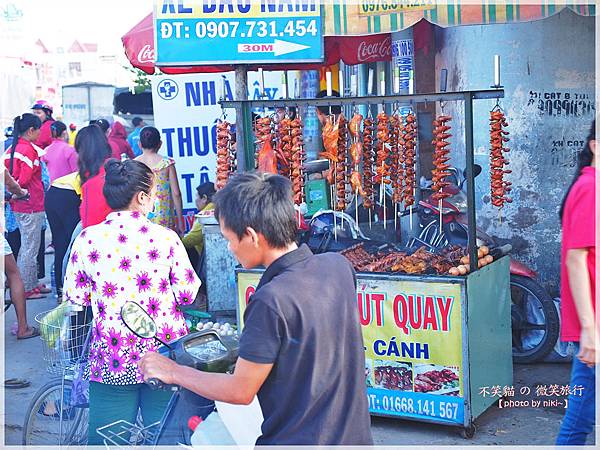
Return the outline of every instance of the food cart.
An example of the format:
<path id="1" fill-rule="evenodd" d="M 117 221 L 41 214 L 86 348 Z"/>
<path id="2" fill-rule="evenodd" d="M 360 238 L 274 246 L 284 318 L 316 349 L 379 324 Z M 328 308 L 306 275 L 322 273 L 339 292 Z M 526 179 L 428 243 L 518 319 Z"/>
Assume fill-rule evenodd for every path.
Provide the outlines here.
<path id="1" fill-rule="evenodd" d="M 469 273 L 465 276 L 453 276 L 445 269 L 443 274 L 427 273 L 418 274 L 357 272 L 357 308 L 363 331 L 366 361 L 365 373 L 370 412 L 375 415 L 388 416 L 458 426 L 466 437 L 472 437 L 475 431 L 474 420 L 495 402 L 495 397 L 480 395 L 480 389 L 485 386 L 508 386 L 512 384 L 512 359 L 509 274 L 509 258 L 497 253 L 492 263 L 478 268 L 478 252 L 475 233 L 468 231 Z M 255 101 L 222 101 L 223 108 L 237 108 L 247 119 L 252 108 L 283 108 L 297 106 L 374 105 L 379 106 L 404 104 L 413 107 L 418 103 L 459 101 L 464 103 L 468 230 L 475 230 L 476 221 L 474 191 L 473 133 L 473 100 L 498 99 L 505 95 L 501 89 L 490 90 L 393 96 Z M 237 268 L 238 326 L 243 327 L 243 312 L 261 277 L 263 270 L 246 270 Z M 241 130 L 246 143 L 253 140 L 250 125 L 247 120 Z"/>

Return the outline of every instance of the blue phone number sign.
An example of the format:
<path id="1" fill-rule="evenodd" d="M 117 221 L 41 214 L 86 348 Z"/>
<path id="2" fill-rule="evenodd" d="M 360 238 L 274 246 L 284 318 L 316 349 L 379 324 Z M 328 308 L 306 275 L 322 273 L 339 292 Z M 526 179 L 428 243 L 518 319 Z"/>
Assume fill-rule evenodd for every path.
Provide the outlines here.
<path id="1" fill-rule="evenodd" d="M 156 60 L 158 66 L 274 63 L 295 62 L 318 62 L 323 60 L 323 46 L 321 13 L 319 0 L 298 0 L 294 2 L 279 0 L 236 0 L 199 0 L 186 2 L 182 0 L 165 0 L 156 3 L 154 12 Z"/>
<path id="2" fill-rule="evenodd" d="M 464 420 L 464 398 L 458 397 L 410 392 L 396 391 L 372 388 L 368 388 L 367 393 L 369 401 L 369 408 L 372 413 L 386 415 L 414 417 L 418 419 L 423 418 L 429 418 L 437 422 L 444 422 L 456 424 L 463 424 Z"/>

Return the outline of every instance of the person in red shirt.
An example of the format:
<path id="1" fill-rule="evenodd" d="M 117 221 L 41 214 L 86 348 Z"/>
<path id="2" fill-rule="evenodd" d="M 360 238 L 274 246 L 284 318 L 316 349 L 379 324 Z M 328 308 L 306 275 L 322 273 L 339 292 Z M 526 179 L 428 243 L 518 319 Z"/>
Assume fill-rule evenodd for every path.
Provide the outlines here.
<path id="1" fill-rule="evenodd" d="M 578 154 L 578 168 L 575 178 L 568 190 L 560 209 L 562 224 L 561 279 L 561 341 L 576 343 L 577 353 L 574 357 L 570 383 L 573 389 L 577 386 L 584 387 L 578 392 L 573 392 L 569 397 L 567 410 L 556 441 L 556 445 L 584 445 L 588 434 L 593 431 L 595 420 L 595 366 L 598 361 L 596 352 L 599 348 L 598 333 L 595 318 L 595 295 L 596 277 L 595 272 L 596 228 L 595 185 L 596 178 L 595 157 L 596 152 L 595 125 L 594 120 L 585 148 Z"/>
<path id="2" fill-rule="evenodd" d="M 18 255 L 17 264 L 22 276 L 27 298 L 42 298 L 38 287 L 37 268 L 37 258 L 41 240 L 41 232 L 44 221 L 44 190 L 41 173 L 41 163 L 38 151 L 33 144 L 40 136 L 41 120 L 35 115 L 28 112 L 14 119 L 14 133 L 15 139 L 12 144 L 3 155 L 4 166 L 19 185 L 30 193 L 30 198 L 26 200 L 11 201 L 11 207 L 15 215 L 21 235 L 21 247 Z"/>
<path id="3" fill-rule="evenodd" d="M 55 122 L 52 117 L 53 109 L 51 105 L 44 100 L 38 100 L 31 108 L 34 114 L 39 117 L 42 123 L 39 136 L 35 141 L 34 144 L 43 149 L 44 149 L 52 143 L 52 138 L 51 125 Z"/>
<path id="4" fill-rule="evenodd" d="M 104 132 L 98 125 L 90 125 L 81 129 L 78 133 L 75 140 L 75 148 L 78 154 L 79 175 L 82 188 L 80 215 L 83 228 L 101 223 L 112 210 L 108 205 L 103 194 L 105 176 L 104 165 L 105 161 L 111 157 L 112 152 Z"/>
<path id="5" fill-rule="evenodd" d="M 127 133 L 123 125 L 119 122 L 115 121 L 112 126 L 108 138 L 109 142 L 114 142 L 118 146 L 119 150 L 119 154 L 118 159 L 120 159 L 122 154 L 126 154 L 129 159 L 134 159 L 135 157 L 131 146 L 127 141 Z"/>
<path id="6" fill-rule="evenodd" d="M 93 122 L 93 124 L 97 125 L 105 134 L 108 140 L 109 146 L 110 144 L 112 155 L 111 153 L 112 158 L 120 160 L 123 154 L 127 155 L 129 159 L 134 159 L 134 155 L 131 148 L 128 143 L 126 148 L 121 146 L 121 144 L 118 139 L 119 138 L 115 139 L 109 122 L 105 119 L 99 119 Z M 115 123 L 113 127 L 117 124 Z"/>

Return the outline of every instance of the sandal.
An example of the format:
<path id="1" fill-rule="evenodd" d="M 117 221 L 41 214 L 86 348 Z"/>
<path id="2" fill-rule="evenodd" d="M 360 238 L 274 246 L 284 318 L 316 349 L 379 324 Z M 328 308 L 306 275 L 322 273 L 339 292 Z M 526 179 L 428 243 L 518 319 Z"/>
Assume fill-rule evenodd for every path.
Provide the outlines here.
<path id="1" fill-rule="evenodd" d="M 34 288 L 34 289 L 25 292 L 25 295 L 26 299 L 39 299 L 44 298 L 47 296 L 45 295 L 40 293 L 40 291 L 38 288 Z"/>
<path id="2" fill-rule="evenodd" d="M 40 293 L 44 294 L 48 294 L 52 292 L 52 289 L 48 288 L 45 284 L 41 284 L 36 288 L 38 289 Z"/>
<path id="3" fill-rule="evenodd" d="M 47 411 L 48 405 L 46 402 L 42 403 L 38 409 L 37 413 L 44 416 L 56 419 L 60 419 L 61 415 L 59 412 L 61 409 L 61 402 L 56 399 L 53 403 L 53 411 L 51 412 Z M 75 409 L 65 404 L 66 408 L 62 412 L 62 420 L 72 420 L 75 416 Z"/>
<path id="4" fill-rule="evenodd" d="M 5 388 L 10 389 L 17 389 L 29 387 L 31 383 L 28 380 L 16 378 L 5 379 Z"/>
<path id="5" fill-rule="evenodd" d="M 20 338 L 17 334 L 17 340 L 23 340 L 32 338 L 40 336 L 40 332 L 39 329 L 33 326 L 30 326 L 28 330 L 29 331 L 30 329 L 30 334 L 28 334 L 24 336 L 20 336 Z"/>

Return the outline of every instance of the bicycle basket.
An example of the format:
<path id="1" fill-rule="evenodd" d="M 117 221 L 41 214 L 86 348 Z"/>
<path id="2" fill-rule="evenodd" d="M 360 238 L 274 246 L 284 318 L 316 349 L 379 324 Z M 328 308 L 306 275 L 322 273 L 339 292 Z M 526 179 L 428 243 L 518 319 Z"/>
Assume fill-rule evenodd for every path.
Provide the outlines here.
<path id="1" fill-rule="evenodd" d="M 97 433 L 102 437 L 106 446 L 110 444 L 120 448 L 128 448 L 134 445 L 151 445 L 156 439 L 157 435 L 160 430 L 161 422 L 157 422 L 145 427 L 139 420 L 135 425 L 125 420 L 119 420 L 97 429 Z"/>
<path id="2" fill-rule="evenodd" d="M 79 364 L 87 362 L 87 339 L 91 324 L 92 314 L 90 309 L 78 311 L 64 302 L 55 309 L 36 314 L 35 319 L 39 325 L 41 338 L 43 342 L 43 358 L 47 365 L 48 372 L 62 376 L 65 371 L 74 371 Z"/>

